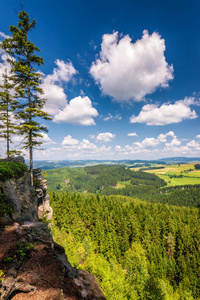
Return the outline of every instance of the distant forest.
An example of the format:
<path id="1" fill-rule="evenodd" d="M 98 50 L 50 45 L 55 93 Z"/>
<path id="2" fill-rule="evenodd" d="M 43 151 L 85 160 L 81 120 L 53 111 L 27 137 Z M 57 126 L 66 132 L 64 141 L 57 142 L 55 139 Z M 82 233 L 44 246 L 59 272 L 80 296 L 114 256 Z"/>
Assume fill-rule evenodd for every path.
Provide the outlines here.
<path id="1" fill-rule="evenodd" d="M 123 166 L 117 166 L 97 165 L 93 166 L 80 168 L 70 168 L 66 167 L 62 168 L 49 170 L 45 171 L 46 178 L 48 179 L 48 189 L 51 191 L 87 192 L 102 195 L 121 195 L 138 198 L 142 200 L 147 200 L 151 202 L 158 202 L 181 206 L 197 207 L 200 203 L 200 185 L 193 185 L 195 186 L 188 185 L 172 187 L 166 187 L 166 184 L 164 180 L 153 174 L 140 171 L 133 171 Z"/>

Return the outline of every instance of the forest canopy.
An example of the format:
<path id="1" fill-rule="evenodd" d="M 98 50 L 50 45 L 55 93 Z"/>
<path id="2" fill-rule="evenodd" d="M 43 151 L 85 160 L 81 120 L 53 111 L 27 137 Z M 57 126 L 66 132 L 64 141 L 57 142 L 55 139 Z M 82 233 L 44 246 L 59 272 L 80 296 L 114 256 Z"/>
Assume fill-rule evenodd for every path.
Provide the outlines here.
<path id="1" fill-rule="evenodd" d="M 195 208 L 178 207 L 141 201 L 126 196 L 104 196 L 79 194 L 64 192 L 52 192 L 50 201 L 54 211 L 54 238 L 64 246 L 69 260 L 75 267 L 88 270 L 97 277 L 100 285 L 109 300 L 123 299 L 168 300 L 190 300 L 199 299 L 200 293 L 200 279 L 199 275 L 200 259 L 199 253 L 200 227 L 199 210 Z"/>

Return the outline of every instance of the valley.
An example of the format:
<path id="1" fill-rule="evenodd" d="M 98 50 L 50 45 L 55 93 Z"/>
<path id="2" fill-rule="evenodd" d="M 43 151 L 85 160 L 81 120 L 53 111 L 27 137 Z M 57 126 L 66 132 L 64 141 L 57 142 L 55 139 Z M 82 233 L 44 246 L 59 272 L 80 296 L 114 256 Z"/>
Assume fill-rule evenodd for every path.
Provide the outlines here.
<path id="1" fill-rule="evenodd" d="M 200 237 L 200 220 L 199 216 L 200 196 L 200 172 L 194 168 L 196 163 L 160 164 L 155 162 L 149 166 L 139 166 L 137 161 L 137 167 L 117 165 L 109 165 L 103 164 L 73 168 L 66 167 L 45 170 L 43 175 L 48 181 L 49 192 L 54 214 L 53 234 L 55 241 L 64 247 L 70 262 L 74 267 L 89 271 L 97 277 L 98 282 L 106 296 L 110 300 L 122 299 L 167 300 L 197 300 L 200 296 L 200 279 L 199 274 L 200 264 L 199 245 Z"/>

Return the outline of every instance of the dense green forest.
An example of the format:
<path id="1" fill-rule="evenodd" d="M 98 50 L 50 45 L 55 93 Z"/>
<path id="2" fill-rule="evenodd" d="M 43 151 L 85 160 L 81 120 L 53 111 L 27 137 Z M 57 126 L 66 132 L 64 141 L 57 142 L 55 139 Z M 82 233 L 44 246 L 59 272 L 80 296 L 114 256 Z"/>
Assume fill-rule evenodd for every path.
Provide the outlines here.
<path id="1" fill-rule="evenodd" d="M 76 267 L 88 270 L 97 277 L 101 287 L 109 300 L 127 299 L 168 300 L 185 300 L 200 299 L 200 257 L 199 253 L 200 247 L 200 217 L 198 208 L 193 208 L 170 206 L 166 204 L 146 202 L 123 196 L 108 196 L 79 194 L 64 192 L 51 192 L 51 202 L 54 212 L 54 239 L 64 246 L 70 262 Z"/>
<path id="2" fill-rule="evenodd" d="M 48 189 L 51 191 L 61 191 L 80 192 L 97 193 L 101 195 L 122 195 L 132 197 L 136 197 L 142 200 L 146 200 L 154 203 L 157 202 L 165 203 L 182 206 L 197 207 L 200 203 L 200 190 L 198 185 L 188 185 L 172 187 L 166 187 L 165 181 L 154 174 L 152 174 L 140 171 L 133 171 L 123 166 L 118 166 L 96 165 L 98 166 L 93 166 L 81 168 L 70 168 L 66 167 L 52 170 L 47 170 L 45 174 L 48 180 Z"/>
<path id="3" fill-rule="evenodd" d="M 154 190 L 165 185 L 165 182 L 157 176 L 153 174 L 150 174 L 139 171 L 133 171 L 123 166 L 121 166 L 95 165 L 97 166 L 93 166 L 81 168 L 62 168 L 51 170 L 47 170 L 46 172 L 48 180 L 48 184 L 49 190 L 62 190 L 77 191 L 82 192 L 86 191 L 90 193 L 98 193 L 106 195 L 113 194 L 119 194 L 121 189 L 116 185 L 121 182 L 122 187 L 132 186 L 136 187 L 137 186 L 139 190 L 143 190 L 147 186 L 149 191 L 150 189 Z"/>
<path id="4" fill-rule="evenodd" d="M 200 296 L 200 214 L 199 210 L 200 198 L 200 192 L 199 185 L 190 185 L 167 187 L 165 181 L 154 174 L 138 171 L 134 171 L 122 166 L 114 166 L 98 165 L 81 168 L 64 168 L 49 170 L 43 175 L 47 176 L 54 216 L 54 223 L 53 234 L 56 241 L 64 246 L 71 264 L 78 268 L 86 269 L 97 277 L 100 285 L 109 300 L 127 299 L 162 300 L 197 300 Z"/>

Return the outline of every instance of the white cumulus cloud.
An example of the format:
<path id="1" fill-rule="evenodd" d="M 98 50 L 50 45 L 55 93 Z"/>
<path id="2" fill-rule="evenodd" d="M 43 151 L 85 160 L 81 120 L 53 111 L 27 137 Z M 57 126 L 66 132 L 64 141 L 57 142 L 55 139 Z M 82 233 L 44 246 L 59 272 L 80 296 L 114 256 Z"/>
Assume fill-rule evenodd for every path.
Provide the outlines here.
<path id="1" fill-rule="evenodd" d="M 85 150 L 83 151 L 90 150 L 96 150 L 97 148 L 97 146 L 89 141 L 90 140 L 85 139 L 84 138 L 82 142 L 80 142 L 78 149 L 81 150 Z"/>
<path id="2" fill-rule="evenodd" d="M 101 142 L 109 142 L 115 138 L 115 134 L 113 134 L 109 132 L 104 132 L 106 133 L 99 133 L 96 137 L 96 141 Z"/>
<path id="3" fill-rule="evenodd" d="M 184 120 L 185 119 L 194 119 L 198 117 L 195 111 L 196 110 L 191 110 L 190 105 L 194 105 L 196 100 L 192 97 L 187 97 L 183 100 L 180 100 L 175 102 L 174 104 L 166 103 L 162 104 L 159 108 L 159 106 L 155 104 L 148 104 L 143 106 L 138 116 L 136 116 L 132 115 L 130 119 L 131 124 L 132 123 L 145 123 L 148 125 L 164 125 L 174 123 L 178 123 Z"/>
<path id="4" fill-rule="evenodd" d="M 90 99 L 86 96 L 87 97 L 82 97 L 80 96 L 73 99 L 67 104 L 66 105 L 63 110 L 59 110 L 58 112 L 54 117 L 53 121 L 59 123 L 69 123 L 88 126 L 91 125 L 95 125 L 95 123 L 93 117 L 97 117 L 98 113 L 96 109 L 92 107 L 92 103 Z"/>
<path id="5" fill-rule="evenodd" d="M 101 47 L 100 57 L 93 62 L 90 69 L 90 73 L 93 77 L 95 81 L 100 87 L 103 94 L 108 95 L 121 102 L 125 101 L 134 100 L 139 101 L 143 99 L 145 95 L 153 93 L 158 87 L 167 87 L 169 80 L 173 80 L 173 66 L 167 64 L 164 53 L 165 51 L 165 40 L 157 33 L 149 34 L 147 30 L 144 30 L 142 38 L 133 43 L 128 35 L 119 38 L 118 32 L 103 35 Z"/>
<path id="6" fill-rule="evenodd" d="M 57 59 L 55 62 L 56 66 L 51 74 L 44 76 L 41 86 L 44 92 L 44 96 L 47 100 L 45 105 L 44 110 L 53 116 L 53 121 L 59 123 L 67 123 L 83 125 L 89 126 L 90 125 L 95 125 L 93 117 L 99 116 L 96 109 L 92 107 L 92 103 L 90 99 L 86 96 L 81 97 L 81 96 L 73 98 L 68 103 L 67 96 L 63 87 L 63 84 L 71 81 L 73 77 L 77 72 L 73 66 L 71 62 L 66 62 Z"/>
<path id="7" fill-rule="evenodd" d="M 117 120 L 121 120 L 122 118 L 120 114 L 116 114 L 115 116 L 109 113 L 108 112 L 108 116 L 103 118 L 104 121 L 114 120 L 112 121 Z"/>
<path id="8" fill-rule="evenodd" d="M 0 84 L 3 84 L 3 81 L 4 77 L 3 76 L 6 72 L 8 76 L 9 74 L 10 76 L 11 67 L 9 63 L 7 61 L 8 57 L 10 59 L 12 59 L 9 55 L 4 52 L 5 51 L 0 48 Z M 0 43 L 1 45 L 1 41 Z"/>
<path id="9" fill-rule="evenodd" d="M 168 133 L 164 134 L 160 134 L 157 138 L 159 141 L 165 143 L 167 141 L 167 137 L 170 136 L 173 138 L 177 138 L 176 137 L 173 131 L 169 131 Z"/>
<path id="10" fill-rule="evenodd" d="M 0 31 L 0 40 L 1 38 L 5 39 L 10 38 L 10 36 L 5 34 L 6 33 L 4 33 Z"/>
<path id="11" fill-rule="evenodd" d="M 73 139 L 71 135 L 69 135 L 63 138 L 65 139 L 63 140 L 61 145 L 63 146 L 67 146 L 65 147 L 70 146 L 75 146 L 79 144 L 79 141 L 77 139 Z"/>
<path id="12" fill-rule="evenodd" d="M 40 137 L 39 136 L 38 141 L 41 142 L 45 145 L 55 144 L 55 142 L 49 137 L 47 133 L 42 132 L 42 134 L 41 132 L 42 137 Z"/>
<path id="13" fill-rule="evenodd" d="M 137 133 L 133 132 L 135 133 L 128 133 L 127 136 L 136 137 L 138 137 Z"/>
<path id="14" fill-rule="evenodd" d="M 173 140 L 169 143 L 164 144 L 167 146 L 165 147 L 174 147 L 182 145 L 181 144 L 181 140 L 180 142 L 177 138 L 173 138 L 175 139 L 171 139 Z"/>
<path id="15" fill-rule="evenodd" d="M 66 62 L 56 59 L 55 63 L 58 67 L 54 68 L 53 73 L 46 76 L 44 76 L 41 86 L 44 92 L 44 97 L 48 100 L 46 103 L 45 107 L 45 111 L 49 113 L 50 114 L 55 115 L 58 111 L 66 106 L 67 102 L 67 97 L 64 91 L 63 84 L 69 82 L 72 78 L 77 72 L 73 66 L 71 62 Z"/>
<path id="16" fill-rule="evenodd" d="M 120 145 L 116 145 L 115 147 L 115 151 L 119 152 L 123 151 L 122 147 Z"/>
<path id="17" fill-rule="evenodd" d="M 105 154 L 106 153 L 112 156 L 112 152 L 111 147 L 107 147 L 104 145 L 98 146 L 93 143 L 92 143 L 87 139 L 83 139 L 82 141 L 75 139 L 70 135 L 68 135 L 63 139 L 62 144 L 61 143 L 62 148 L 60 148 L 60 153 L 58 153 L 59 157 L 62 155 L 62 159 L 65 158 L 75 158 L 79 157 L 85 158 L 98 157 Z M 57 148 L 53 148 L 51 149 L 55 149 Z"/>
<path id="18" fill-rule="evenodd" d="M 153 138 L 146 138 L 141 142 L 134 142 L 134 145 L 139 148 L 149 148 L 153 147 L 153 148 L 157 146 L 159 143 L 159 141 L 157 139 Z"/>
<path id="19" fill-rule="evenodd" d="M 187 143 L 188 148 L 189 147 L 196 148 L 200 149 L 200 145 L 197 141 L 193 140 Z"/>

